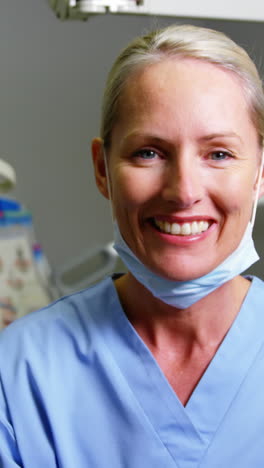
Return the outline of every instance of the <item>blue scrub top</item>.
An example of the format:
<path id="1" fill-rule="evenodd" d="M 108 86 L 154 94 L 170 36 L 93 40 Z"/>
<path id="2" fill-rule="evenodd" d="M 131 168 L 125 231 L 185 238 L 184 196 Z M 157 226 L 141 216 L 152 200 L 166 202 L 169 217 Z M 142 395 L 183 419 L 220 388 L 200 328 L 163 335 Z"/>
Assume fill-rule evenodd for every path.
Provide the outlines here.
<path id="1" fill-rule="evenodd" d="M 239 314 L 185 407 L 181 404 L 152 355 L 125 316 L 112 281 L 108 278 L 92 288 L 65 298 L 46 308 L 17 321 L 1 333 L 0 342 L 0 468 L 7 468 L 144 468 L 264 468 L 264 402 L 263 392 L 264 358 L 264 285 L 259 279 L 254 278 Z"/>

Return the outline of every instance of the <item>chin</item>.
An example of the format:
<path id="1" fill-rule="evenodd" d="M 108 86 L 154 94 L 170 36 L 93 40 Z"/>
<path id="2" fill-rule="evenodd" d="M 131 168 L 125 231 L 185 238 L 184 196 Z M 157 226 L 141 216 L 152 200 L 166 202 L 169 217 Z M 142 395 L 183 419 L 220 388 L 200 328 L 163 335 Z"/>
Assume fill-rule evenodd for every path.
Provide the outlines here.
<path id="1" fill-rule="evenodd" d="M 194 280 L 203 276 L 207 274 L 213 270 L 214 266 L 206 268 L 190 268 L 191 265 L 187 266 L 180 265 L 182 266 L 177 265 L 177 268 L 169 267 L 168 265 L 163 267 L 154 267 L 149 265 L 148 267 L 154 272 L 163 278 L 167 279 L 171 281 L 182 281 L 180 282 Z"/>

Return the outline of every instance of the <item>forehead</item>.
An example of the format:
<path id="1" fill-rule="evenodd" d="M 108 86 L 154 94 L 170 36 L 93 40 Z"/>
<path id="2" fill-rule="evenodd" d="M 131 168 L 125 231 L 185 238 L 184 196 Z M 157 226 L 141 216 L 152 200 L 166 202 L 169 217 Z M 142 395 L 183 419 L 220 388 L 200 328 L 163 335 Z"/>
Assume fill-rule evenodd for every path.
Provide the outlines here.
<path id="1" fill-rule="evenodd" d="M 220 88 L 224 94 L 230 94 L 230 85 L 234 93 L 240 95 L 244 101 L 245 96 L 241 80 L 235 73 L 226 69 L 219 65 L 210 63 L 200 59 L 190 58 L 173 57 L 161 60 L 160 62 L 148 65 L 136 71 L 129 76 L 123 90 L 121 97 L 121 106 L 124 100 L 138 96 L 140 99 L 153 96 L 155 99 L 159 96 L 156 93 L 171 91 L 177 92 L 178 89 L 184 87 L 190 91 L 190 88 L 194 88 L 202 94 L 209 94 L 214 91 L 220 92 Z"/>
<path id="2" fill-rule="evenodd" d="M 239 78 L 232 73 L 218 66 L 200 60 L 172 58 L 146 67 L 130 76 L 125 86 L 120 99 L 118 117 L 113 133 L 115 133 L 115 127 L 124 133 L 132 131 L 138 128 L 145 129 L 149 126 L 155 126 L 161 129 L 185 131 L 187 122 L 188 129 L 199 133 L 204 131 L 217 132 L 238 128 L 243 132 L 246 125 L 251 127 L 252 131 L 257 134 L 251 119 L 245 92 Z"/>

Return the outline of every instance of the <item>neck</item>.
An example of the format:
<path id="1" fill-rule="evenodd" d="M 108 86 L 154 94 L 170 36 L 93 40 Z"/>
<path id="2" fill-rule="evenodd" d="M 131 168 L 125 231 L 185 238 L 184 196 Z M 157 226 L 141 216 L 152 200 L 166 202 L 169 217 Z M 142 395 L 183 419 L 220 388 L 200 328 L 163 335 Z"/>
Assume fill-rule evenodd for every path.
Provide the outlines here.
<path id="1" fill-rule="evenodd" d="M 128 318 L 153 355 L 171 386 L 184 406 L 187 403 L 199 381 L 210 363 L 238 313 L 249 288 L 250 282 L 242 277 L 238 276 L 224 284 L 187 309 L 181 310 L 166 304 L 157 299 L 129 273 L 118 280 L 116 285 L 119 296 L 125 312 Z"/>
<path id="2" fill-rule="evenodd" d="M 167 347 L 181 344 L 188 351 L 195 343 L 202 347 L 208 347 L 216 350 L 229 329 L 238 313 L 251 283 L 242 277 L 238 276 L 224 284 L 187 309 L 181 310 L 166 304 L 156 298 L 140 283 L 129 273 L 116 281 L 116 286 L 119 297 L 125 312 L 131 323 L 145 342 L 151 349 Z"/>

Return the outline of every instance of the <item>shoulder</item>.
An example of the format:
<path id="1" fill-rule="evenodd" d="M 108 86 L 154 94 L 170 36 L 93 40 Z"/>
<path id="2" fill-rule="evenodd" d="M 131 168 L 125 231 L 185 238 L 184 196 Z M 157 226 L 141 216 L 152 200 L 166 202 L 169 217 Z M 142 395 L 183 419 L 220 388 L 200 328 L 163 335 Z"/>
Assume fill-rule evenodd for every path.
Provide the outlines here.
<path id="1" fill-rule="evenodd" d="M 39 460 L 33 466 L 55 466 L 54 461 L 55 446 L 50 431 L 56 432 L 56 440 L 64 449 L 70 441 L 74 450 L 78 445 L 75 441 L 72 430 L 73 425 L 78 427 L 76 433 L 86 427 L 87 419 L 99 405 L 103 405 L 106 398 L 105 393 L 98 397 L 98 388 L 104 388 L 105 376 L 111 367 L 109 355 L 102 330 L 107 334 L 115 317 L 123 314 L 111 277 L 90 288 L 63 298 L 47 307 L 16 321 L 0 333 L 0 461 L 3 451 L 13 460 L 15 456 L 19 461 L 19 455 Z M 37 453 L 32 455 L 32 447 L 38 447 Z M 115 330 L 112 339 L 116 341 Z"/>
<path id="2" fill-rule="evenodd" d="M 112 301 L 117 300 L 114 286 L 111 278 L 108 278 L 90 288 L 60 299 L 54 303 L 38 311 L 32 313 L 16 321 L 0 333 L 0 371 L 2 375 L 8 372 L 7 365 L 11 366 L 25 358 L 31 361 L 44 359 L 47 364 L 49 358 L 55 359 L 59 348 L 61 352 L 66 352 L 70 348 L 87 346 L 98 328 L 96 321 L 101 314 L 111 308 Z"/>
<path id="3" fill-rule="evenodd" d="M 251 281 L 251 285 L 249 290 L 247 300 L 248 298 L 248 303 L 251 304 L 252 302 L 256 303 L 261 306 L 262 303 L 264 306 L 264 281 L 261 279 L 255 276 L 247 275 L 248 276 L 244 276 Z"/>

